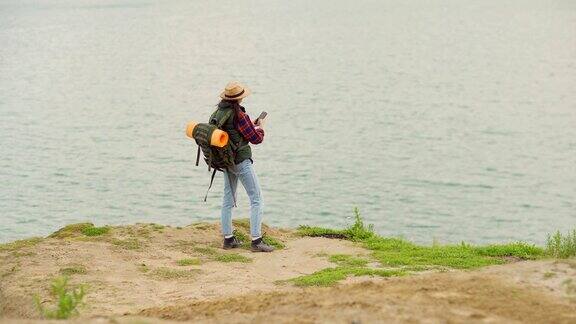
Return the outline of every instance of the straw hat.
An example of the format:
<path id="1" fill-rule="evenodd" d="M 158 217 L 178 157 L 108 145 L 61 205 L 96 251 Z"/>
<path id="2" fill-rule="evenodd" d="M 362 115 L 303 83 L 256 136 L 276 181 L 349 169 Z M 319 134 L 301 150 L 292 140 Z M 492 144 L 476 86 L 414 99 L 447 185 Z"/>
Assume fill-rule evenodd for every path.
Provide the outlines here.
<path id="1" fill-rule="evenodd" d="M 240 83 L 236 81 L 228 83 L 225 89 L 220 95 L 221 98 L 227 100 L 239 100 L 244 98 L 248 96 L 251 92 L 248 88 L 244 86 Z"/>

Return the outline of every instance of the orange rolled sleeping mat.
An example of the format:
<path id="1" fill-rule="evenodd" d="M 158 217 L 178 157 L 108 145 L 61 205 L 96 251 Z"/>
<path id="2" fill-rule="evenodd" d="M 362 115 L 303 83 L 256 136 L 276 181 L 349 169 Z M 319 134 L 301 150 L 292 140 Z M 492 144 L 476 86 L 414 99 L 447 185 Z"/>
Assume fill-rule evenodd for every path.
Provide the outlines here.
<path id="1" fill-rule="evenodd" d="M 212 146 L 223 147 L 227 144 L 229 139 L 229 135 L 226 132 L 219 129 L 215 129 L 212 134 L 211 139 L 211 144 Z M 188 137 L 193 139 L 193 132 L 196 126 L 197 126 L 197 122 L 192 121 L 187 124 L 186 130 L 186 134 Z"/>

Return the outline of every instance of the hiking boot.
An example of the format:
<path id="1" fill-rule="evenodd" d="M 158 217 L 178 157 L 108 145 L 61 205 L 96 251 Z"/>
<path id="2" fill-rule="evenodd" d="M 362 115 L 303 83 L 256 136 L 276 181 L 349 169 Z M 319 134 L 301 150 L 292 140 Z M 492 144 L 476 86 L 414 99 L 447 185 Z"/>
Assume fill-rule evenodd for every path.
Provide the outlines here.
<path id="1" fill-rule="evenodd" d="M 229 238 L 224 238 L 223 247 L 223 249 L 231 249 L 240 247 L 241 243 L 235 236 L 233 236 Z"/>
<path id="2" fill-rule="evenodd" d="M 274 251 L 274 248 L 264 242 L 263 241 L 261 237 L 257 239 L 252 241 L 251 244 L 251 251 L 254 252 L 270 252 Z"/>

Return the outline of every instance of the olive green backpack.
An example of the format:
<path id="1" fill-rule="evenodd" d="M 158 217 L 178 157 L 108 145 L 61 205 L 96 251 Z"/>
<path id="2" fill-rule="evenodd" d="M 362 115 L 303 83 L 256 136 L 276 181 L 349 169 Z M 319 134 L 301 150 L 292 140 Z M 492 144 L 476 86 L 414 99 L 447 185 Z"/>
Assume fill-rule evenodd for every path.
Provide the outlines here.
<path id="1" fill-rule="evenodd" d="M 213 169 L 209 187 L 204 198 L 205 202 L 209 191 L 212 186 L 215 175 L 217 171 L 223 171 L 234 166 L 236 148 L 230 139 L 224 147 L 213 146 L 210 142 L 213 132 L 217 129 L 222 130 L 222 127 L 228 119 L 232 117 L 233 111 L 230 109 L 223 113 L 216 111 L 210 118 L 209 123 L 200 123 L 193 129 L 192 136 L 198 146 L 196 161 L 196 166 L 199 166 L 200 154 L 200 150 L 202 152 L 209 171 Z"/>

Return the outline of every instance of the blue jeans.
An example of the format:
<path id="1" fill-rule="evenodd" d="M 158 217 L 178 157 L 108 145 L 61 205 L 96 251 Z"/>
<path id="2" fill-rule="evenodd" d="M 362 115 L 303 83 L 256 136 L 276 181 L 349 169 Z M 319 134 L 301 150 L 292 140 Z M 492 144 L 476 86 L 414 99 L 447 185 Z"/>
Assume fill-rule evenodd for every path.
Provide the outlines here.
<path id="1" fill-rule="evenodd" d="M 247 159 L 228 170 L 224 172 L 224 195 L 221 213 L 222 231 L 224 236 L 232 235 L 233 231 L 232 226 L 232 209 L 234 205 L 234 200 L 233 193 L 237 194 L 238 180 L 239 178 L 248 195 L 250 200 L 250 219 L 251 235 L 253 239 L 261 236 L 261 226 L 263 210 L 262 197 L 259 183 L 254 170 L 251 159 Z"/>

